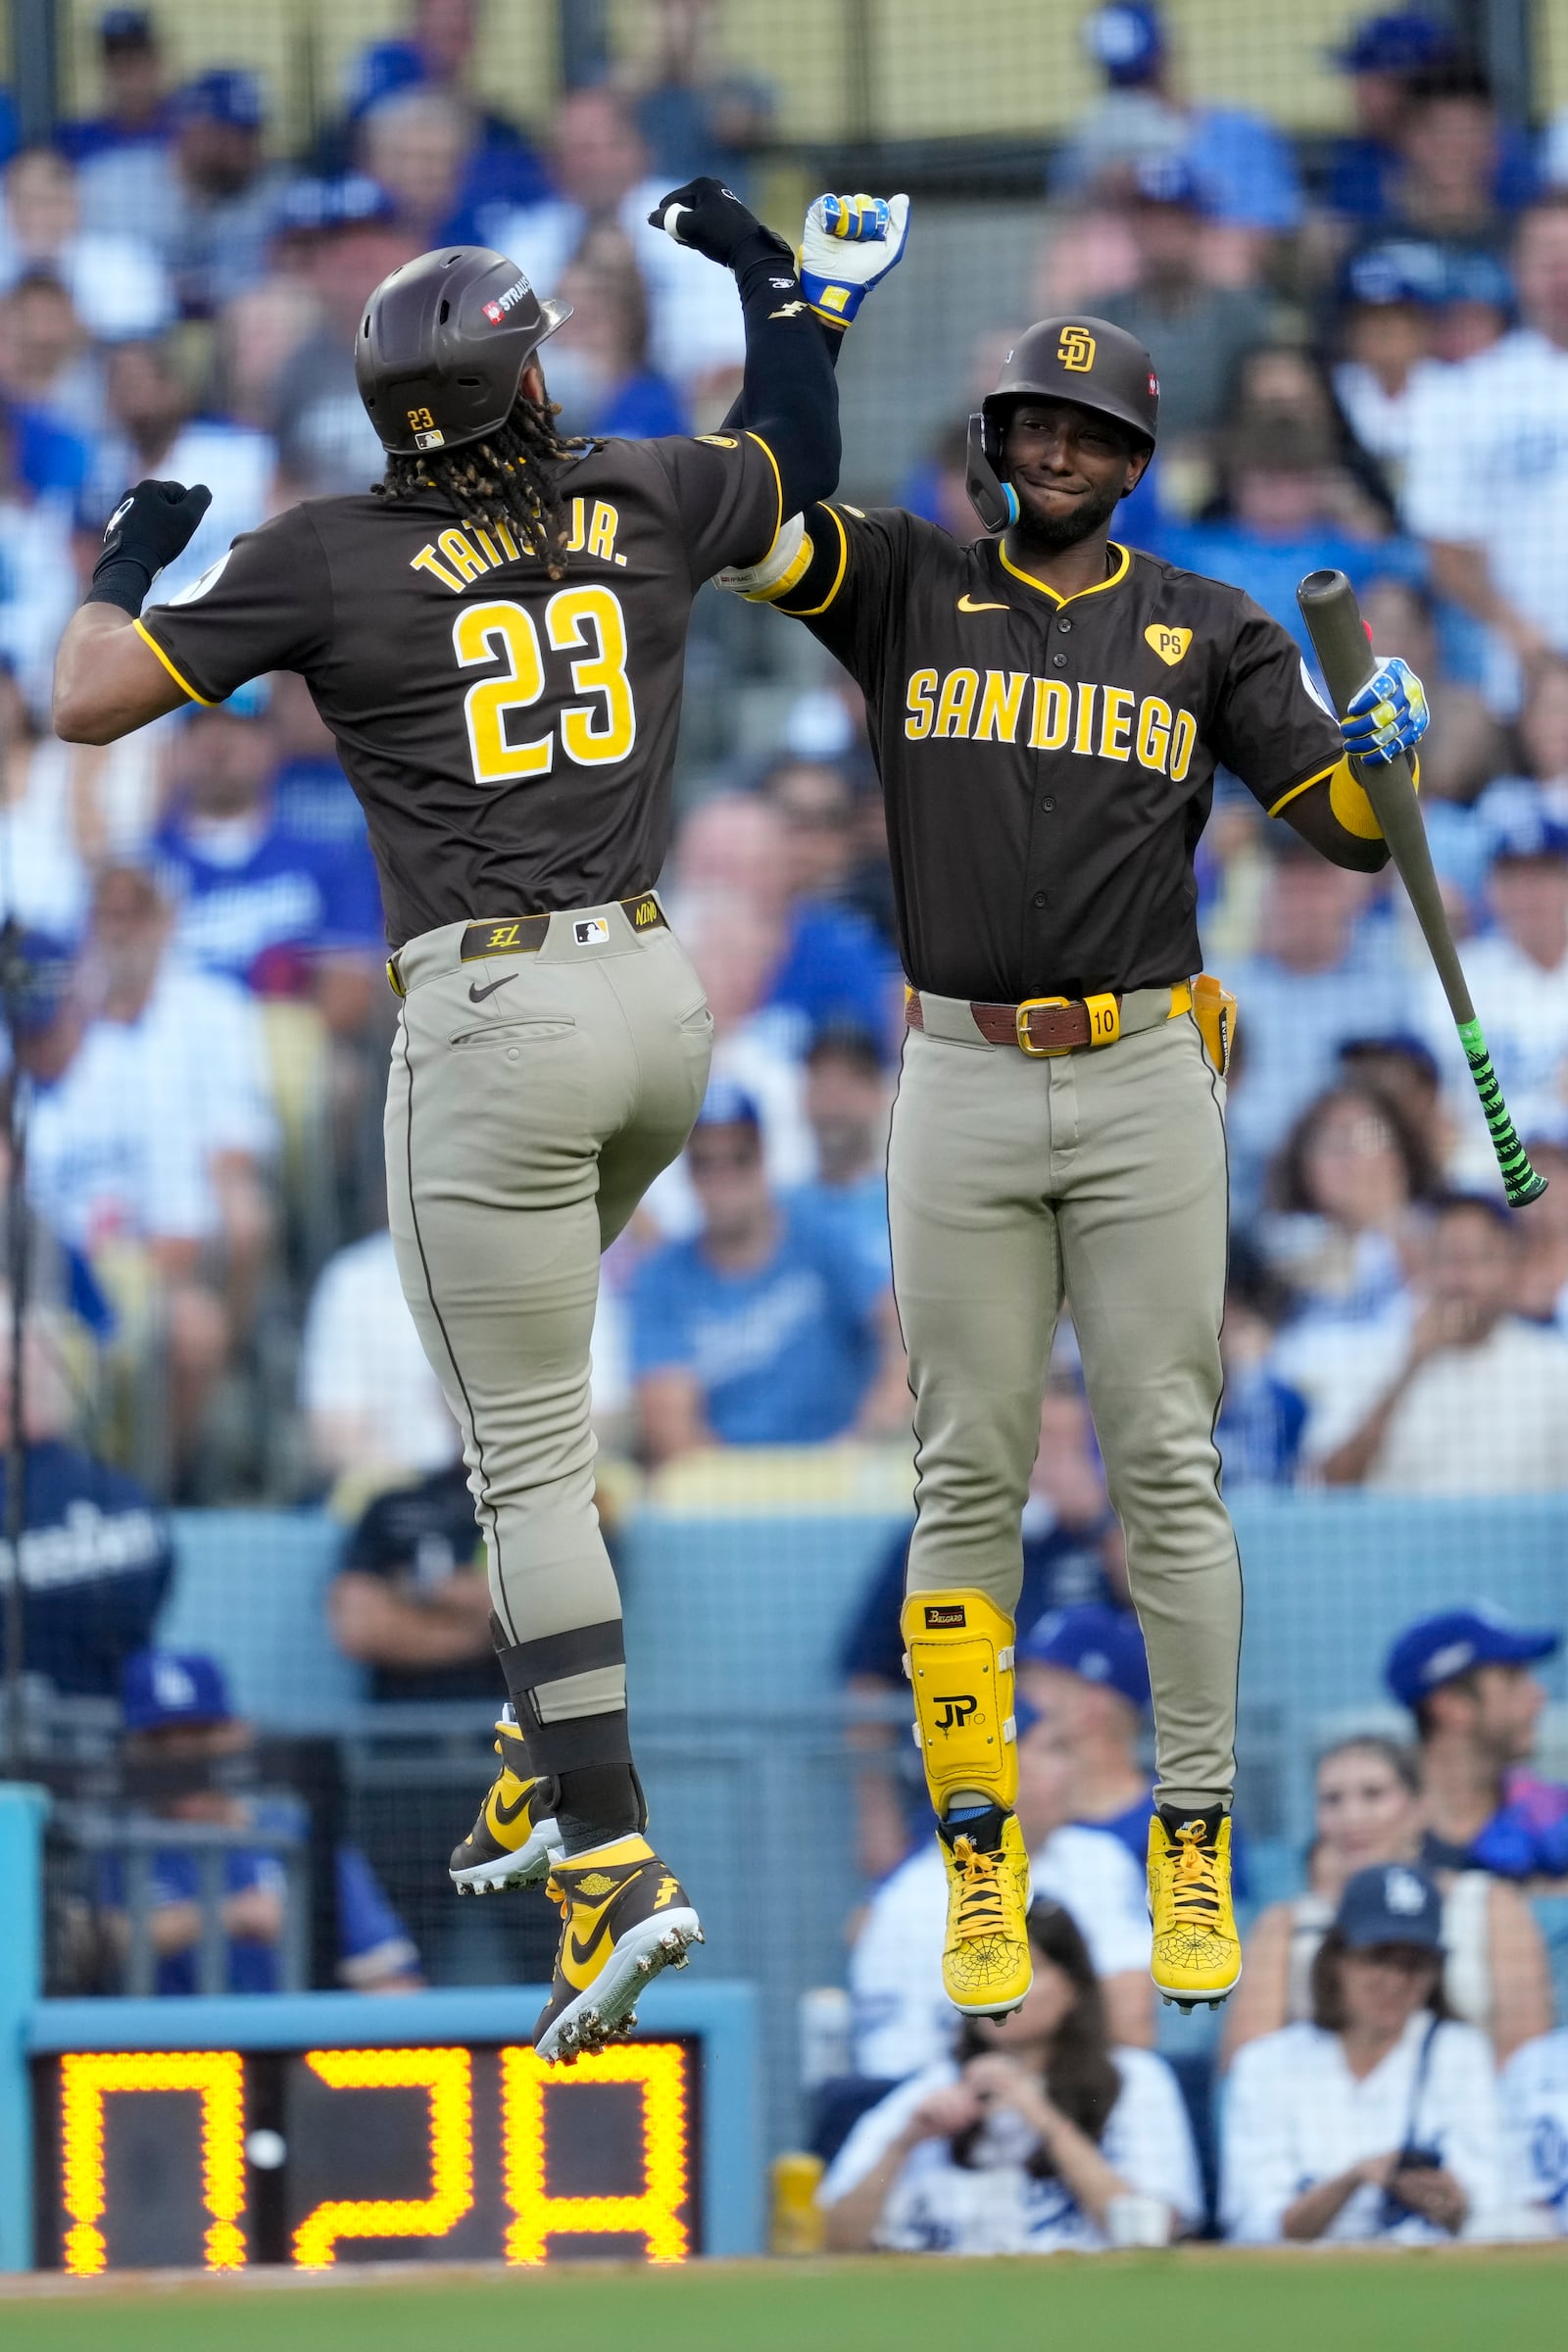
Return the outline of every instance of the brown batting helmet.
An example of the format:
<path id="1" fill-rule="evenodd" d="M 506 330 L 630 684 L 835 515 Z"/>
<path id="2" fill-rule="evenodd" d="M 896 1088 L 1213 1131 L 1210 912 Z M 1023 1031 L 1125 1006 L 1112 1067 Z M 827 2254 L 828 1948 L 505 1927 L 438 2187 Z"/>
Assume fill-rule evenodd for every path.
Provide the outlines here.
<path id="1" fill-rule="evenodd" d="M 539 296 L 514 262 L 489 248 L 446 247 L 400 266 L 378 284 L 367 304 L 356 340 L 355 367 L 360 395 L 387 452 L 411 456 L 482 438 L 504 422 L 514 403 L 522 373 L 541 343 L 571 315 L 569 304 Z"/>
<path id="2" fill-rule="evenodd" d="M 1061 399 L 1113 418 L 1152 448 L 1157 435 L 1158 384 L 1151 355 L 1134 336 L 1104 319 L 1068 314 L 1032 324 L 1008 353 L 997 387 L 969 418 L 968 489 L 987 529 L 1000 530 L 1016 517 L 1016 497 L 1001 475 L 1004 431 L 1013 408 L 1026 397 Z"/>

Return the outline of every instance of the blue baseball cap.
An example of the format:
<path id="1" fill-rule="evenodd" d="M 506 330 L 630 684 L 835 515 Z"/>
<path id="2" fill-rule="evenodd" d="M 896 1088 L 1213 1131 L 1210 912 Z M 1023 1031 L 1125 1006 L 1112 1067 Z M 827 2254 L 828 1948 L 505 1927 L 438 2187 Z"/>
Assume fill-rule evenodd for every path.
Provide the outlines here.
<path id="1" fill-rule="evenodd" d="M 1150 206 L 1179 208 L 1201 212 L 1208 209 L 1203 185 L 1191 160 L 1181 152 L 1149 155 L 1139 162 L 1133 173 L 1133 188 L 1137 201 Z"/>
<path id="2" fill-rule="evenodd" d="M 1537 802 L 1509 802 L 1493 819 L 1488 827 L 1491 861 L 1568 860 L 1568 829 L 1549 815 Z"/>
<path id="3" fill-rule="evenodd" d="M 1152 78 L 1164 55 L 1164 37 L 1157 12 L 1150 6 L 1121 4 L 1101 6 L 1084 21 L 1081 29 L 1082 42 L 1090 58 L 1102 68 L 1114 87 L 1136 87 Z"/>
<path id="4" fill-rule="evenodd" d="M 332 179 L 307 175 L 289 184 L 278 207 L 278 229 L 283 234 L 322 233 L 367 222 L 390 223 L 398 219 L 397 205 L 381 184 L 365 172 L 349 172 Z"/>
<path id="5" fill-rule="evenodd" d="M 1345 1943 L 1352 1950 L 1364 1950 L 1384 1944 L 1417 1944 L 1435 1952 L 1442 1949 L 1442 1897 L 1436 1883 L 1424 1870 L 1404 1864 L 1371 1866 L 1356 1873 L 1345 1885 L 1334 1924 Z"/>
<path id="6" fill-rule="evenodd" d="M 421 85 L 426 79 L 425 62 L 419 49 L 413 41 L 393 38 L 371 44 L 353 61 L 346 78 L 345 97 L 349 118 L 356 122 L 383 100 Z"/>
<path id="7" fill-rule="evenodd" d="M 1099 1604 L 1082 1604 L 1047 1613 L 1035 1624 L 1020 1646 L 1020 1656 L 1029 1662 L 1056 1667 L 1112 1690 L 1141 1712 L 1150 1703 L 1151 1686 L 1145 1643 L 1136 1614 Z"/>
<path id="8" fill-rule="evenodd" d="M 745 1089 L 733 1081 L 715 1076 L 710 1082 L 703 1105 L 694 1124 L 698 1128 L 745 1124 L 760 1130 L 762 1124 L 760 1110 L 754 1097 Z"/>
<path id="9" fill-rule="evenodd" d="M 178 1724 L 203 1725 L 232 1721 L 234 1712 L 223 1671 L 216 1659 L 203 1654 L 145 1650 L 128 1657 L 122 1671 L 121 1691 L 124 1729 L 136 1734 Z"/>
<path id="10" fill-rule="evenodd" d="M 178 91 L 175 103 L 178 116 L 185 121 L 204 120 L 246 130 L 259 130 L 267 120 L 260 80 L 253 74 L 237 69 L 215 69 L 191 80 Z"/>
<path id="11" fill-rule="evenodd" d="M 1483 1606 L 1439 1613 L 1416 1622 L 1398 1637 L 1387 1656 L 1384 1673 L 1385 1686 L 1397 1701 L 1409 1708 L 1433 1690 L 1484 1664 L 1534 1664 L 1557 1651 L 1561 1637 L 1554 1629 L 1521 1627 L 1501 1612 Z"/>
<path id="12" fill-rule="evenodd" d="M 1448 274 L 1446 255 L 1440 245 L 1424 238 L 1400 237 L 1381 240 L 1353 255 L 1347 264 L 1341 281 L 1341 301 L 1371 307 L 1402 305 L 1435 306 L 1445 300 Z"/>
<path id="13" fill-rule="evenodd" d="M 149 50 L 158 46 L 151 12 L 141 8 L 116 7 L 105 11 L 100 17 L 97 29 L 100 46 L 107 51 Z"/>
<path id="14" fill-rule="evenodd" d="M 1415 74 L 1454 54 L 1455 44 L 1447 27 L 1421 10 L 1384 13 L 1360 23 L 1344 48 L 1331 53 L 1333 63 L 1345 74 Z"/>

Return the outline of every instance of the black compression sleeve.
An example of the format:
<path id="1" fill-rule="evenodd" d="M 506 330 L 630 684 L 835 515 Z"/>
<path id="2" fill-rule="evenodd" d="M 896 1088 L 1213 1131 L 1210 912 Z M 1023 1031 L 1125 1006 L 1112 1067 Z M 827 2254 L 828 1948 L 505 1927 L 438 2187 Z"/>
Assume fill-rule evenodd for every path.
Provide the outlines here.
<path id="1" fill-rule="evenodd" d="M 837 484 L 841 448 L 834 363 L 826 335 L 808 307 L 789 258 L 767 232 L 759 232 L 738 250 L 733 264 L 745 318 L 746 356 L 742 392 L 725 422 L 752 432 L 764 441 L 778 464 L 786 517 L 830 495 Z"/>

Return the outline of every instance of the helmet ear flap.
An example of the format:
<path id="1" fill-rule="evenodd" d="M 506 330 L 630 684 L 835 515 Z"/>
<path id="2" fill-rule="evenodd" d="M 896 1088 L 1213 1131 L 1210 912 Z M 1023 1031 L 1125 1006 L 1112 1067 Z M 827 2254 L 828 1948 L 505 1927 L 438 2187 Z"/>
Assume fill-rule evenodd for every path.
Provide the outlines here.
<path id="1" fill-rule="evenodd" d="M 971 502 L 987 532 L 1000 532 L 1017 520 L 1019 509 L 1015 491 L 1000 477 L 996 467 L 1000 458 L 1000 435 L 983 410 L 971 414 L 968 426 L 966 461 L 966 485 Z"/>

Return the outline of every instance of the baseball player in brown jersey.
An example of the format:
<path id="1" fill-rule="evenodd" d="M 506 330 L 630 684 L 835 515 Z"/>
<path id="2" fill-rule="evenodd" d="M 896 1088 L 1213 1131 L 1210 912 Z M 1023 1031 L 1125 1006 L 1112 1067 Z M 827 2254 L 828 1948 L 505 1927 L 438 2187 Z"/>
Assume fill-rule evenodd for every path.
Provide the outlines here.
<path id="1" fill-rule="evenodd" d="M 496 1639 L 512 1708 L 500 1727 L 501 1771 L 452 1867 L 460 1886 L 483 1887 L 546 1877 L 564 1915 L 554 1986 L 535 2038 L 543 2055 L 571 2055 L 626 2026 L 639 1987 L 701 1935 L 696 1908 L 643 1836 L 647 1819 L 629 1746 L 620 1602 L 594 1510 L 588 1355 L 601 1251 L 684 1143 L 706 1089 L 711 1026 L 701 986 L 653 891 L 666 851 L 683 652 L 692 596 L 718 567 L 762 557 L 785 517 L 834 487 L 839 444 L 831 363 L 787 248 L 712 179 L 664 199 L 660 223 L 735 273 L 746 321 L 745 429 L 697 439 L 563 444 L 537 353 L 565 315 L 497 252 L 444 248 L 394 271 L 369 298 L 357 345 L 359 387 L 389 456 L 375 492 L 311 501 L 245 536 L 179 599 L 141 613 L 153 576 L 189 540 L 207 492 L 143 482 L 113 516 L 90 594 L 65 634 L 56 670 L 56 726 L 67 739 L 102 743 L 186 702 L 217 703 L 253 675 L 284 668 L 303 674 L 366 810 L 387 915 L 392 985 L 403 1002 L 385 1117 L 391 1222 L 404 1292 L 461 1429 L 489 1560 Z"/>
<path id="2" fill-rule="evenodd" d="M 971 494 L 988 533 L 968 547 L 907 513 L 820 504 L 792 521 L 763 565 L 724 583 L 801 618 L 862 686 L 886 803 L 909 1028 L 890 1139 L 889 1191 L 895 1284 L 916 1398 L 917 1512 L 902 1621 L 920 1744 L 950 1881 L 945 1983 L 961 2011 L 991 2015 L 1014 2008 L 1028 1986 L 1028 1864 L 1013 1816 L 1012 1618 L 1021 1580 L 1020 1524 L 1057 1312 L 1068 1301 L 1151 1664 L 1159 1775 L 1148 1857 L 1154 1983 L 1183 2005 L 1223 2000 L 1241 1973 L 1228 1867 L 1242 1583 L 1214 1447 L 1228 1223 L 1223 1102 L 1233 1004 L 1200 970 L 1193 858 L 1220 762 L 1334 862 L 1374 870 L 1388 853 L 1347 756 L 1412 746 L 1426 726 L 1423 695 L 1404 663 L 1389 663 L 1343 731 L 1309 681 L 1295 642 L 1238 589 L 1182 571 L 1108 539 L 1116 505 L 1142 478 L 1156 437 L 1157 386 L 1147 351 L 1106 321 L 1071 316 L 1032 326 L 971 425 Z"/>

